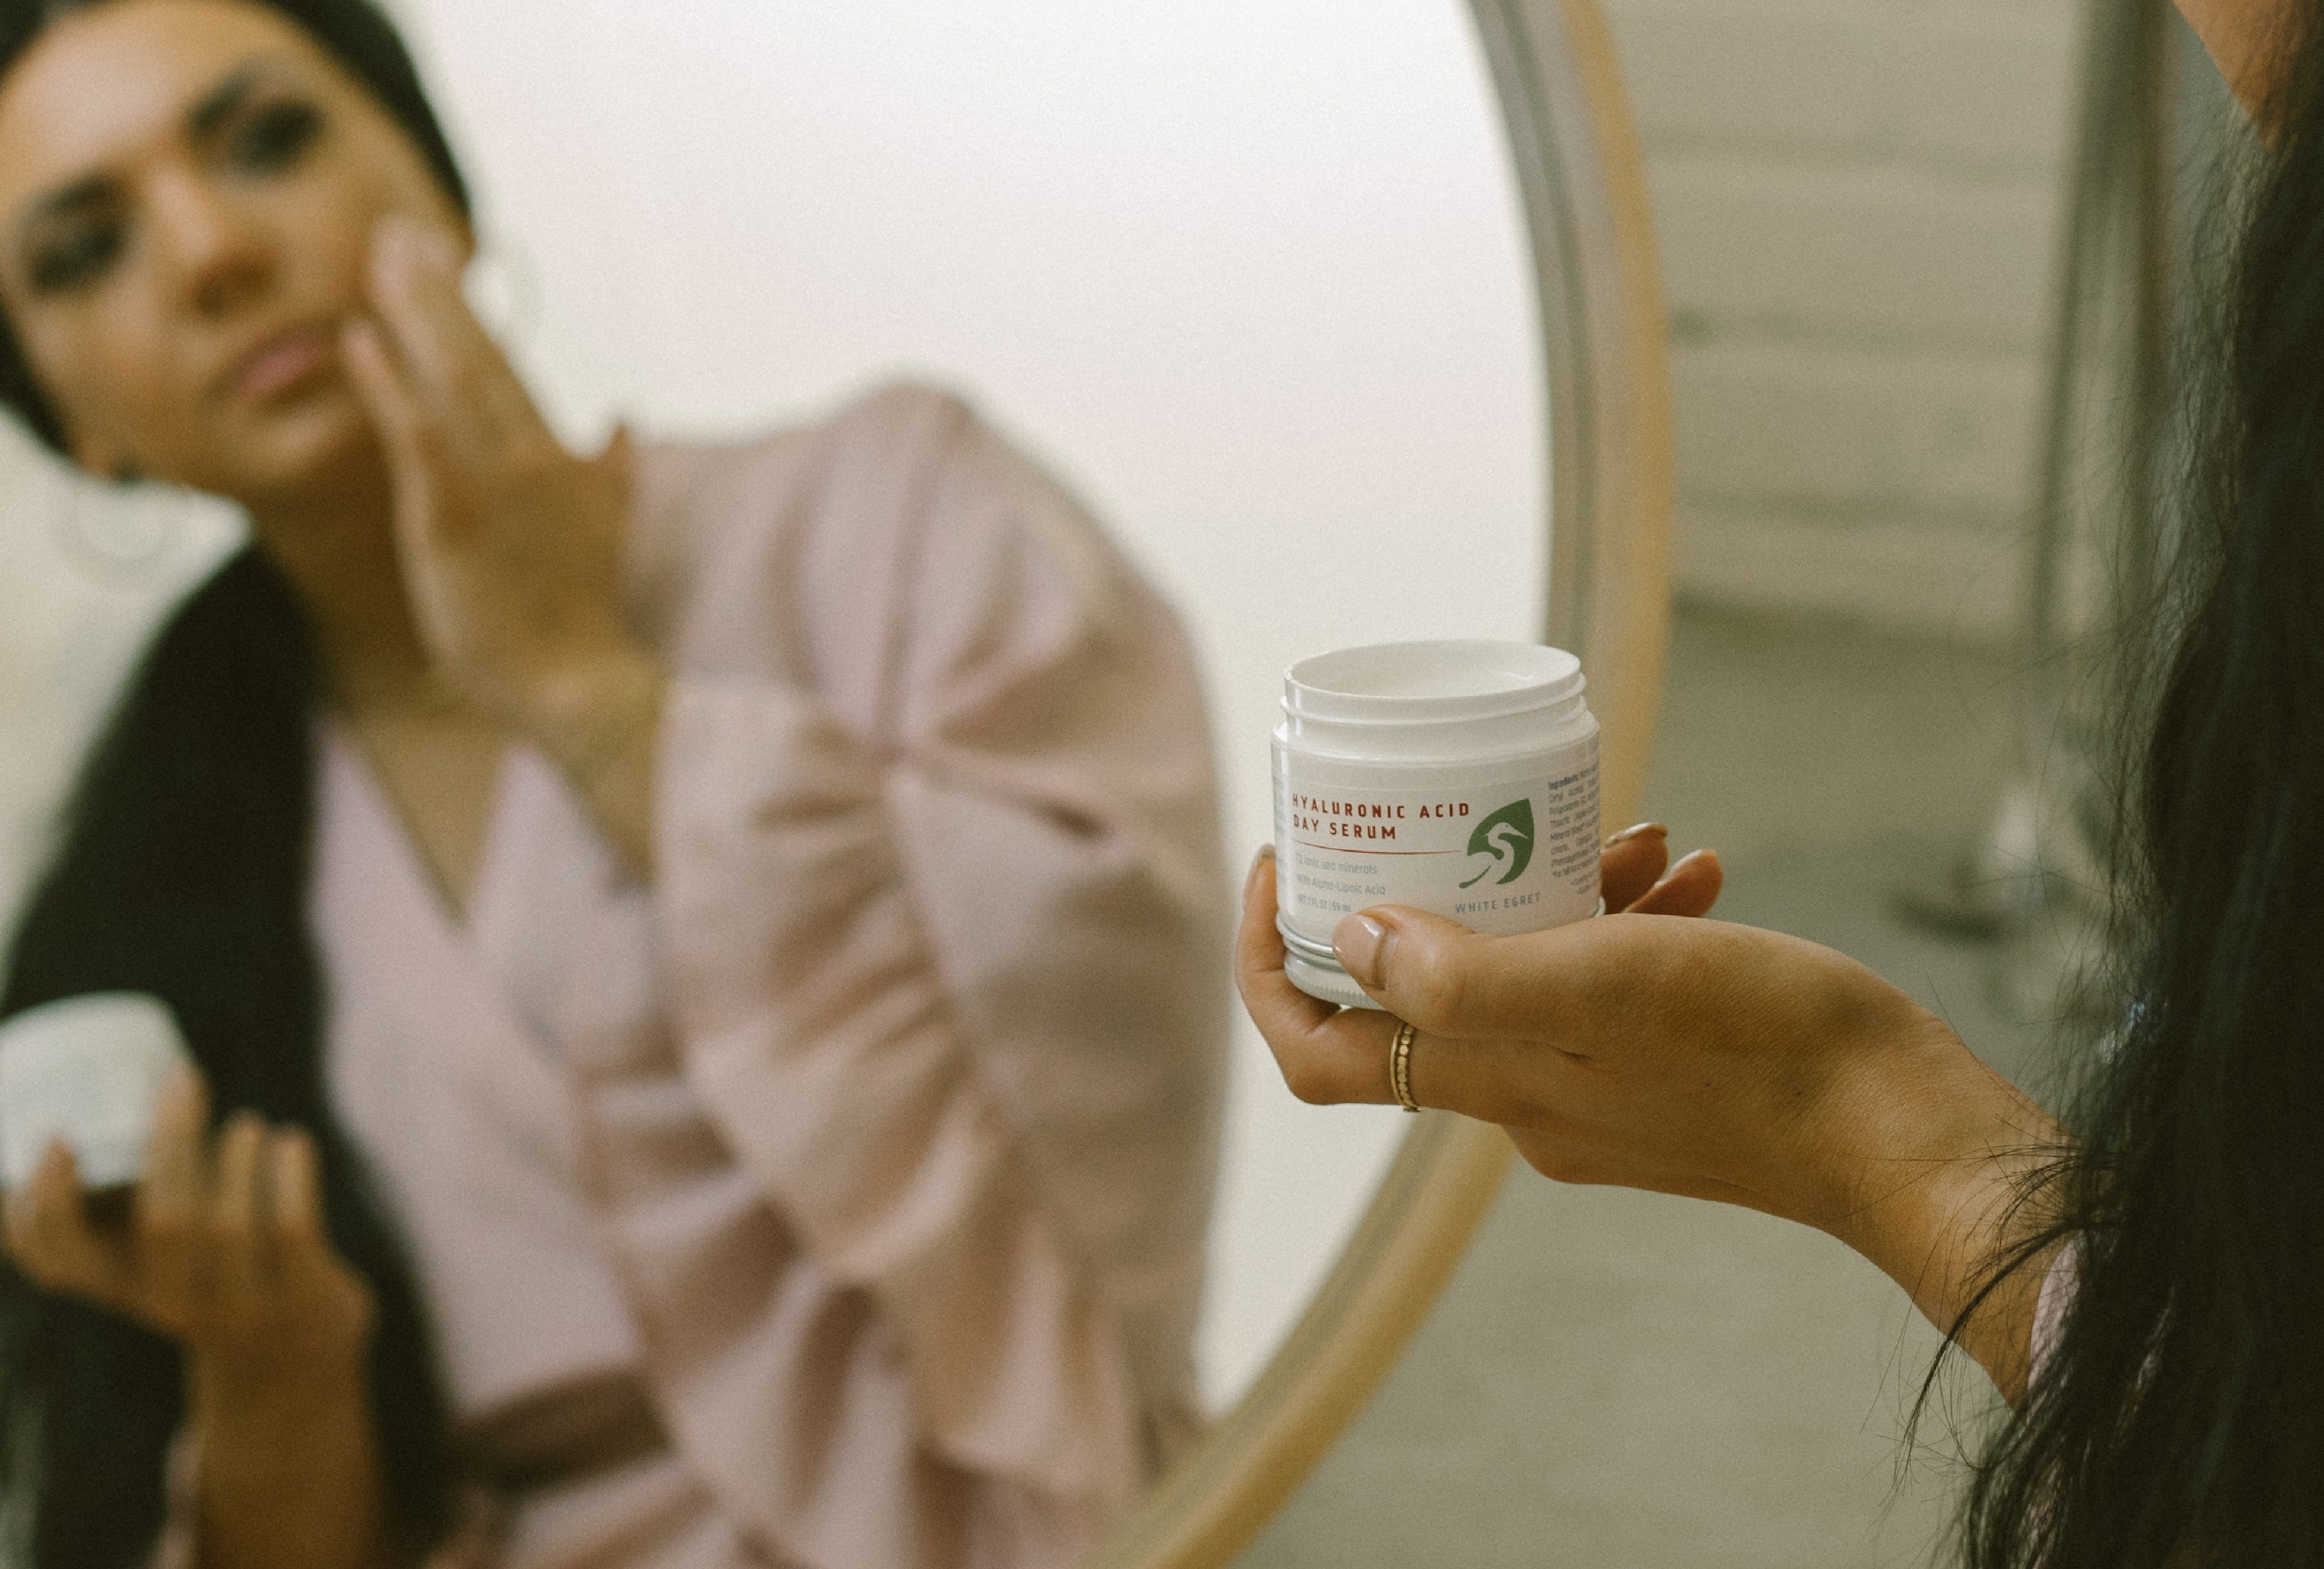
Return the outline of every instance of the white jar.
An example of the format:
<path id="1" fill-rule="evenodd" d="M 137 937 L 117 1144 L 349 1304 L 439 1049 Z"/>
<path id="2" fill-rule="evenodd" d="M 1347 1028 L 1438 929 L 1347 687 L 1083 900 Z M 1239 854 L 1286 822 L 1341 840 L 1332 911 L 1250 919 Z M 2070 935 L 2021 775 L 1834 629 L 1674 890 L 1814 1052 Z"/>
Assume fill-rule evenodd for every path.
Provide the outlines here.
<path id="1" fill-rule="evenodd" d="M 31 1180 L 51 1141 L 60 1140 L 73 1152 L 83 1186 L 100 1191 L 138 1181 L 161 1101 L 176 1076 L 192 1071 L 192 1059 L 171 1011 L 161 1000 L 143 993 L 90 993 L 68 998 L 25 1011 L 0 1024 L 0 1185 L 16 1192 Z"/>
<path id="2" fill-rule="evenodd" d="M 1533 931 L 1587 918 L 1600 908 L 1598 724 L 1587 706 L 1579 660 L 1561 649 L 1516 642 L 1451 641 L 1366 646 L 1310 658 L 1289 668 L 1273 746 L 1279 929 L 1287 946 L 1287 977 L 1308 994 L 1344 1006 L 1376 1007 L 1333 958 L 1332 932 L 1345 915 L 1386 903 L 1420 908 L 1497 936 Z"/>

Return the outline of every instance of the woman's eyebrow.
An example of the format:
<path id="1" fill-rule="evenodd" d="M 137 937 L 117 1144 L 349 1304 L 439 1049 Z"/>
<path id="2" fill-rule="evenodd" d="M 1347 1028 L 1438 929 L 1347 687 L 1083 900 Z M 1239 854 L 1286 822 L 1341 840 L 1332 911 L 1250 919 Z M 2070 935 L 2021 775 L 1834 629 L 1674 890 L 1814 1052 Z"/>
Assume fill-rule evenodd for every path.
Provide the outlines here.
<path id="1" fill-rule="evenodd" d="M 117 182 L 112 176 L 93 173 L 42 196 L 29 206 L 18 228 L 23 229 L 46 218 L 69 216 L 81 209 L 102 205 L 115 194 Z"/>
<path id="2" fill-rule="evenodd" d="M 237 68 L 199 98 L 186 112 L 185 122 L 189 137 L 196 142 L 208 141 L 228 122 L 269 74 L 263 61 L 251 61 Z"/>
<path id="3" fill-rule="evenodd" d="M 272 73 L 266 61 L 255 59 L 235 69 L 189 107 L 182 119 L 189 136 L 198 142 L 214 138 Z M 12 228 L 19 239 L 44 221 L 69 217 L 88 209 L 104 206 L 118 195 L 119 182 L 113 175 L 98 173 L 82 177 L 32 200 Z"/>
<path id="4" fill-rule="evenodd" d="M 69 218 L 90 209 L 100 209 L 111 204 L 119 195 L 119 182 L 112 176 L 100 173 L 83 177 L 32 200 L 11 228 L 13 240 L 20 247 L 29 243 L 31 235 L 43 223 Z"/>

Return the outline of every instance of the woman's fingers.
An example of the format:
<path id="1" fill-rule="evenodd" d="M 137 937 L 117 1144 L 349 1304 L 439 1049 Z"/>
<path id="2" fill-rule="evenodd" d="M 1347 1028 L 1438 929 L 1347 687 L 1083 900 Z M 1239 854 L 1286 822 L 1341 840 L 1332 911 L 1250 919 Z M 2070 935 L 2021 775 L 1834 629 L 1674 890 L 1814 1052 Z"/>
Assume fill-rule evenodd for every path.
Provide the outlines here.
<path id="1" fill-rule="evenodd" d="M 349 321 L 341 333 L 342 355 L 352 383 L 379 438 L 400 497 L 432 489 L 434 469 L 439 460 L 433 432 L 374 322 L 364 320 Z"/>
<path id="2" fill-rule="evenodd" d="M 1551 955 L 1561 949 L 1598 946 L 1591 921 L 1503 938 L 1480 935 L 1447 918 L 1407 908 L 1383 905 L 1343 918 L 1334 930 L 1334 953 L 1350 975 L 1388 1011 L 1434 1033 L 1480 1038 L 1540 1034 L 1554 1026 L 1554 1011 L 1565 997 L 1564 977 L 1585 973 L 1583 966 L 1556 964 Z M 1601 857 L 1610 894 L 1646 882 L 1624 914 L 1697 917 L 1709 912 L 1723 884 L 1723 872 L 1715 851 L 1695 851 L 1655 881 L 1662 849 L 1660 835 L 1648 832 L 1645 847 L 1618 839 Z"/>
<path id="3" fill-rule="evenodd" d="M 1566 949 L 1592 948 L 1578 926 L 1502 939 L 1482 936 L 1450 919 L 1413 909 L 1385 906 L 1349 917 L 1335 929 L 1334 948 L 1342 966 L 1385 1011 L 1342 1011 L 1298 991 L 1285 975 L 1285 948 L 1278 932 L 1274 859 L 1262 851 L 1247 883 L 1235 961 L 1238 987 L 1295 1094 L 1316 1103 L 1393 1101 L 1387 1055 L 1399 1021 L 1409 1020 L 1422 1031 L 1411 1056 L 1415 1099 L 1480 1117 L 1542 1105 L 1568 1065 L 1554 1047 L 1560 1017 L 1582 1002 L 1563 982 L 1568 975 L 1604 982 L 1603 964 L 1560 958 Z M 1600 860 L 1607 906 L 1648 915 L 1695 917 L 1708 912 L 1719 896 L 1723 874 L 1715 852 L 1695 852 L 1665 871 L 1665 830 L 1643 824 L 1609 840 Z M 1522 1063 L 1504 1061 L 1511 1041 L 1528 1042 Z"/>
<path id="4" fill-rule="evenodd" d="M 208 1196 L 205 1241 L 209 1251 L 208 1281 L 227 1310 L 247 1314 L 262 1298 L 267 1288 L 272 1251 L 267 1194 L 271 1135 L 259 1116 L 245 1110 L 232 1114 L 218 1137 L 214 1177 Z"/>
<path id="5" fill-rule="evenodd" d="M 164 1094 L 157 1111 L 144 1169 L 135 1195 L 134 1215 L 134 1244 L 143 1290 L 157 1302 L 181 1306 L 194 1299 L 200 1287 L 202 1251 L 199 1235 L 209 1187 L 207 1091 L 198 1077 L 187 1074 Z"/>
<path id="6" fill-rule="evenodd" d="M 286 1128 L 273 1133 L 270 1147 L 274 1238 L 278 1254 L 278 1289 L 300 1303 L 301 1326 L 342 1336 L 347 1345 L 361 1345 L 376 1321 L 369 1288 L 337 1255 L 329 1242 L 323 1201 L 319 1154 L 312 1136 L 304 1129 Z"/>
<path id="7" fill-rule="evenodd" d="M 1382 907 L 1345 918 L 1334 933 L 1335 952 L 1344 968 L 1386 1011 L 1339 1011 L 1296 990 L 1284 974 L 1285 950 L 1277 930 L 1273 859 L 1263 852 L 1248 882 L 1236 960 L 1238 987 L 1295 1094 L 1311 1102 L 1391 1102 L 1387 1053 L 1399 1020 L 1411 1020 L 1422 1033 L 1412 1053 L 1412 1084 L 1418 1102 L 1488 1118 L 1517 1106 L 1537 1106 L 1563 1066 L 1554 1050 L 1536 1045 L 1512 1064 L 1493 1042 L 1555 1040 L 1559 1015 L 1572 1005 L 1561 976 L 1596 973 L 1590 964 L 1561 964 L 1552 955 L 1576 943 L 1580 926 L 1508 938 L 1484 937 L 1448 918 L 1409 909 Z M 1639 913 L 1694 916 L 1707 912 L 1718 895 L 1721 873 L 1716 854 L 1698 851 L 1663 875 L 1664 835 L 1655 825 L 1611 840 L 1601 862 L 1609 906 L 1622 894 Z M 1502 1083 L 1512 1073 L 1526 1080 L 1522 1085 Z"/>
<path id="8" fill-rule="evenodd" d="M 1709 914 L 1723 889 L 1723 867 L 1715 850 L 1702 849 L 1680 859 L 1660 880 L 1625 909 L 1628 913 L 1700 917 Z"/>
<path id="9" fill-rule="evenodd" d="M 7 1226 L 11 1249 L 33 1279 L 44 1288 L 115 1305 L 128 1291 L 124 1262 L 117 1247 L 97 1235 L 88 1221 L 76 1164 L 69 1149 L 60 1141 L 51 1145 L 23 1192 L 9 1198 Z"/>
<path id="10" fill-rule="evenodd" d="M 12 1242 L 38 1280 L 52 1288 L 74 1289 L 81 1286 L 71 1244 L 73 1233 L 86 1224 L 83 1200 L 73 1157 L 60 1140 L 51 1144 L 22 1192 L 10 1195 L 9 1218 Z"/>
<path id="11" fill-rule="evenodd" d="M 1299 1033 L 1313 1029 L 1335 1011 L 1332 1005 L 1301 992 L 1289 983 L 1284 973 L 1286 952 L 1277 927 L 1277 862 L 1272 848 L 1261 848 L 1247 875 L 1234 958 L 1236 983 L 1248 1009 L 1271 1041 L 1277 1029 Z"/>
<path id="12" fill-rule="evenodd" d="M 146 1182 L 137 1191 L 134 1226 L 124 1230 L 91 1223 L 70 1154 L 58 1144 L 22 1190 L 6 1195 L 5 1230 L 8 1251 L 29 1278 L 46 1289 L 80 1297 L 190 1343 L 274 1359 L 288 1342 L 320 1334 L 338 1345 L 359 1345 L 370 1324 L 369 1296 L 361 1280 L 337 1257 L 328 1241 L 316 1146 L 303 1129 L 271 1129 L 256 1112 L 237 1111 L 209 1142 L 202 1131 L 207 1108 L 197 1084 L 171 1095 L 156 1130 Z"/>
<path id="13" fill-rule="evenodd" d="M 1276 863 L 1271 852 L 1262 851 L 1248 879 L 1236 948 L 1236 981 L 1245 1004 L 1274 1054 L 1287 1085 L 1299 1099 L 1316 1103 L 1393 1102 L 1387 1054 L 1397 1021 L 1368 1010 L 1342 1010 L 1299 991 L 1284 974 L 1285 949 L 1277 928 Z"/>
<path id="14" fill-rule="evenodd" d="M 503 451 L 512 442 L 551 439 L 536 407 L 498 346 L 475 317 L 460 290 L 460 251 L 451 237 L 398 217 L 383 221 L 374 240 L 372 275 L 374 302 L 396 355 L 429 415 L 445 426 L 454 439 L 488 452 Z"/>
<path id="15" fill-rule="evenodd" d="M 189 1073 L 181 1075 L 164 1090 L 155 1108 L 153 1127 L 149 1139 L 139 1191 L 149 1203 L 161 1203 L 192 1209 L 204 1186 L 204 1140 L 208 1120 L 208 1093 L 199 1076 Z"/>
<path id="16" fill-rule="evenodd" d="M 290 1128 L 274 1133 L 269 1152 L 274 1238 L 287 1258 L 321 1250 L 327 1244 L 318 1155 L 312 1138 L 304 1129 Z"/>
<path id="17" fill-rule="evenodd" d="M 1536 1032 L 1548 1020 L 1558 994 L 1556 968 L 1543 951 L 1544 939 L 1554 939 L 1571 927 L 1515 937 L 1488 937 L 1443 916 L 1407 908 L 1383 905 L 1343 918 L 1333 931 L 1334 952 L 1350 975 L 1388 1011 L 1435 1035 L 1488 1037 Z"/>
<path id="18" fill-rule="evenodd" d="M 1624 911 L 1653 887 L 1667 864 L 1667 829 L 1659 824 L 1645 823 L 1628 828 L 1608 839 L 1601 854 L 1601 892 L 1608 912 Z"/>

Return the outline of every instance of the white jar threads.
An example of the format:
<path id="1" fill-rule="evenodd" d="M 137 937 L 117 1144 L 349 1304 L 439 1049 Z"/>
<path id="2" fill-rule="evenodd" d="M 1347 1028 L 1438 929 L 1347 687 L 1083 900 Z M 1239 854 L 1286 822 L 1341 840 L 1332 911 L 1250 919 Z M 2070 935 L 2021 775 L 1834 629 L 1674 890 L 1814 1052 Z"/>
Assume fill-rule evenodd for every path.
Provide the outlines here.
<path id="1" fill-rule="evenodd" d="M 1418 907 L 1497 936 L 1536 930 L 1590 917 L 1599 907 L 1598 723 L 1587 707 L 1579 660 L 1562 650 L 1524 643 L 1459 641 L 1374 645 L 1316 656 L 1289 668 L 1273 748 L 1279 929 L 1287 946 L 1286 974 L 1304 992 L 1343 1006 L 1375 1007 L 1333 958 L 1332 932 L 1344 916 L 1381 903 Z"/>

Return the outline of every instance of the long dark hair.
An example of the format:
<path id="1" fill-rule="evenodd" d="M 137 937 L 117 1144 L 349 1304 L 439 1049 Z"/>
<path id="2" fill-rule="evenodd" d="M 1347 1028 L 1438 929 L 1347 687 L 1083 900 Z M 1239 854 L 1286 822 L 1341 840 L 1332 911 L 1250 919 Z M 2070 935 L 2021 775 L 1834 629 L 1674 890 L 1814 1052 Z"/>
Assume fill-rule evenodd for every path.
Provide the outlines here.
<path id="1" fill-rule="evenodd" d="M 2024 1411 L 1984 1459 L 1969 1500 L 1967 1560 L 1973 1569 L 2163 1569 L 2163 1565 L 2324 1566 L 2324 25 L 2303 5 L 2297 36 L 2284 41 L 2239 245 L 2213 323 L 2212 381 L 2192 401 L 2195 466 L 2165 632 L 2174 633 L 2144 752 L 2128 773 L 2129 1022 L 2095 1068 L 2070 1116 L 2080 1148 L 2048 1175 L 2059 1220 L 2039 1241 L 2075 1240 L 2079 1284 L 2048 1361 L 2031 1385 Z"/>
<path id="2" fill-rule="evenodd" d="M 328 1104 L 320 1055 L 325 981 L 306 913 L 311 853 L 318 670 L 310 627 L 290 586 L 263 550 L 241 550 L 183 603 L 157 634 L 78 780 L 58 851 L 27 906 L 10 955 L 0 1017 L 75 993 L 119 990 L 154 993 L 174 1011 L 222 1114 L 242 1107 L 311 1131 L 320 1149 L 328 1232 L 339 1254 L 368 1281 L 378 1309 L 368 1371 L 390 1550 L 414 1555 L 446 1533 L 451 1495 L 445 1398 L 409 1258 Z M 184 1415 L 181 1356 L 175 1343 L 97 1308 L 41 1290 L 0 1262 L 0 1480 L 37 1569 L 129 1569 L 149 1556 L 162 1518 L 165 1452 Z M 403 43 L 369 0 L 269 0 L 365 84 L 405 129 L 464 212 L 468 195 Z M 0 319 L 0 400 L 60 449 L 67 435 Z M 0 0 L 0 79 L 51 22 L 103 0 Z"/>

